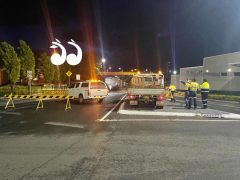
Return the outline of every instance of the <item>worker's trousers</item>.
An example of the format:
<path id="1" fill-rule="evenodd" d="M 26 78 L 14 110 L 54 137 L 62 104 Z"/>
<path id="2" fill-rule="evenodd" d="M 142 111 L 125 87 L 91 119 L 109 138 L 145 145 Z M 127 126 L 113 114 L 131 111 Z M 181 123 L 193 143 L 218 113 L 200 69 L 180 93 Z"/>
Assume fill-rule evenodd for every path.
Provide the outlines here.
<path id="1" fill-rule="evenodd" d="M 189 103 L 188 108 L 190 109 L 192 104 L 192 100 L 194 104 L 194 109 L 198 108 L 197 107 L 197 92 L 195 91 L 189 91 Z"/>
<path id="2" fill-rule="evenodd" d="M 203 108 L 206 109 L 208 105 L 208 94 L 210 93 L 206 92 L 201 92 L 202 102 Z"/>
<path id="3" fill-rule="evenodd" d="M 170 94 L 171 92 L 171 102 L 176 102 L 176 100 L 174 96 L 175 91 L 171 91 Z"/>

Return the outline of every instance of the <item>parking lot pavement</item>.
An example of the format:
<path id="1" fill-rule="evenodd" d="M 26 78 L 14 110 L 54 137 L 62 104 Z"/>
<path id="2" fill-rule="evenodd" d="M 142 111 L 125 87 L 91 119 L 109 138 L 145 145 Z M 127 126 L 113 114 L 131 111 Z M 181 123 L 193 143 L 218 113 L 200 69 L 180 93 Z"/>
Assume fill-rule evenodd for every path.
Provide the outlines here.
<path id="1" fill-rule="evenodd" d="M 129 102 L 124 102 L 121 106 L 118 112 L 119 114 L 124 115 L 134 115 L 149 116 L 153 116 L 160 117 L 158 116 L 173 117 L 193 117 L 214 118 L 222 118 L 235 119 L 239 119 L 240 121 L 240 114 L 231 113 L 224 111 L 217 110 L 208 108 L 208 109 L 197 108 L 196 110 L 192 109 L 186 109 L 184 108 L 184 104 L 180 102 L 172 103 L 174 102 L 165 101 L 165 104 L 163 109 L 156 109 L 152 106 L 143 104 L 136 108 L 137 107 L 132 107 L 127 103 Z"/>
<path id="2" fill-rule="evenodd" d="M 22 104 L 27 103 L 36 102 L 39 100 L 33 99 L 14 99 L 14 104 Z M 0 98 L 0 107 L 5 107 L 9 99 L 7 98 L 4 97 Z"/>

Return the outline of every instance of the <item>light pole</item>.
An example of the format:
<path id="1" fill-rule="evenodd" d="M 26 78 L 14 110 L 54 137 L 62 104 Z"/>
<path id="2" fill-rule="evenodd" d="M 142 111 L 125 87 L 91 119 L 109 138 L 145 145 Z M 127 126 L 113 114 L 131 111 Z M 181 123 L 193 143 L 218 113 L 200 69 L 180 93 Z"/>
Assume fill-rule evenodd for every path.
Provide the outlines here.
<path id="1" fill-rule="evenodd" d="M 103 71 L 105 70 L 105 67 L 106 59 L 104 58 L 101 59 Z"/>

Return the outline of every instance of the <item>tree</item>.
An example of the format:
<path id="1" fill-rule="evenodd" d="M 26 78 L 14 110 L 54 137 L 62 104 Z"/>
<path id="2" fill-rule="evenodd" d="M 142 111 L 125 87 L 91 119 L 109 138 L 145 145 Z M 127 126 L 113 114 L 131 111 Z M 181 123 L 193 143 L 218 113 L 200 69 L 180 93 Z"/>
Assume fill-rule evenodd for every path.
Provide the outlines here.
<path id="1" fill-rule="evenodd" d="M 97 61 L 99 62 L 96 62 L 95 66 L 97 67 L 95 67 L 96 75 L 99 76 L 101 71 L 103 71 L 103 66 L 101 61 Z"/>
<path id="2" fill-rule="evenodd" d="M 6 69 L 6 71 L 8 75 L 8 77 L 13 86 L 12 87 L 12 88 L 19 79 L 20 75 L 20 70 L 21 66 L 20 61 L 15 51 L 13 46 L 12 46 L 6 42 L 1 42 L 0 45 L 0 59 L 2 59 L 3 63 L 3 65 Z"/>
<path id="3" fill-rule="evenodd" d="M 35 77 L 35 59 L 34 54 L 30 48 L 25 41 L 21 40 L 19 42 L 18 53 L 19 51 L 19 56 L 18 56 L 20 60 L 21 64 L 20 78 L 23 80 L 27 80 L 27 72 L 28 70 L 32 71 L 32 76 Z"/>
<path id="4" fill-rule="evenodd" d="M 53 82 L 55 83 L 59 83 L 60 81 L 60 73 L 59 66 L 54 66 L 54 75 Z"/>
<path id="5" fill-rule="evenodd" d="M 44 53 L 40 54 L 40 55 L 38 59 L 39 65 L 39 71 L 44 74 L 44 78 L 46 82 L 50 83 L 53 82 L 54 78 L 55 70 L 56 67 L 52 64 L 50 60 L 50 56 L 47 55 L 47 53 Z"/>

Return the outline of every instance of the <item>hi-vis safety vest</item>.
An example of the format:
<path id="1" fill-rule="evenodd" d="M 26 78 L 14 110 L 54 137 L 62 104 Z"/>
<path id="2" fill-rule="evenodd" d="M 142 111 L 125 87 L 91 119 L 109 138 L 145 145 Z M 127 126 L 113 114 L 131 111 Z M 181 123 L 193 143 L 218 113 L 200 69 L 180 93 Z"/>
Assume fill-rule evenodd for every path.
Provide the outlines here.
<path id="1" fill-rule="evenodd" d="M 209 92 L 210 86 L 208 82 L 204 82 L 200 85 L 201 91 L 202 92 Z"/>
<path id="2" fill-rule="evenodd" d="M 186 82 L 184 86 L 184 90 L 189 90 L 190 86 L 190 82 Z"/>
<path id="3" fill-rule="evenodd" d="M 197 91 L 199 88 L 199 84 L 196 82 L 191 82 L 190 85 L 190 91 Z"/>
<path id="4" fill-rule="evenodd" d="M 170 91 L 175 91 L 176 89 L 177 88 L 173 85 L 170 85 L 169 88 Z"/>

